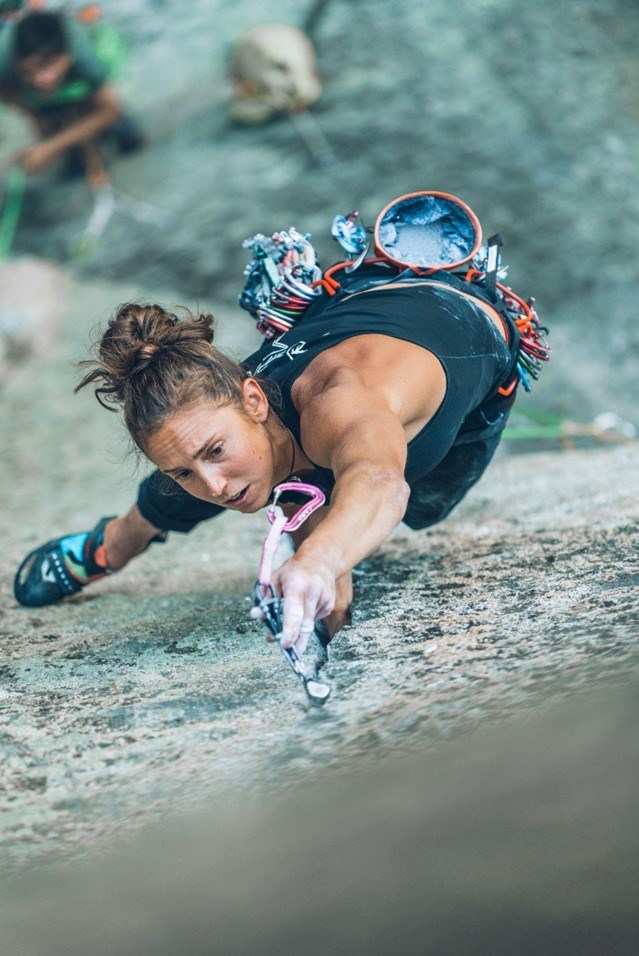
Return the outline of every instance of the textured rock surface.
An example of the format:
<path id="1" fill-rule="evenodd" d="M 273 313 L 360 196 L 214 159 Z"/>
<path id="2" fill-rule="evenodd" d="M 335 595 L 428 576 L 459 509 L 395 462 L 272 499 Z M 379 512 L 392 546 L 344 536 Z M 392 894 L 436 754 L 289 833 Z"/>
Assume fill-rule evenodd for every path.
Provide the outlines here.
<path id="1" fill-rule="evenodd" d="M 28 363 L 3 392 L 2 443 L 7 450 L 4 462 L 0 614 L 4 661 L 0 675 L 0 724 L 3 736 L 3 857 L 16 862 L 68 855 L 136 825 L 171 807 L 195 806 L 213 792 L 275 791 L 288 781 L 314 775 L 327 766 L 354 766 L 418 741 L 434 741 L 551 701 L 559 674 L 563 693 L 636 671 L 637 539 L 639 443 L 577 451 L 509 456 L 506 449 L 451 519 L 426 534 L 400 530 L 358 573 L 355 623 L 336 642 L 329 671 L 335 691 L 323 713 L 307 713 L 298 684 L 248 615 L 244 598 L 253 584 L 266 517 L 229 514 L 150 551 L 127 569 L 61 606 L 32 610 L 17 608 L 9 588 L 19 556 L 50 535 L 91 526 L 99 514 L 120 511 L 131 500 L 136 478 L 133 462 L 124 463 L 120 424 L 88 396 L 69 397 L 76 375 L 69 358 L 82 350 L 84 316 L 101 314 L 116 297 L 127 298 L 130 289 L 90 285 L 70 288 L 71 303 L 56 354 Z"/>
<path id="2" fill-rule="evenodd" d="M 237 817 L 228 818 L 229 843 L 210 847 L 223 869 L 238 829 L 275 834 L 261 859 L 274 879 L 273 858 L 291 812 L 286 802 L 277 820 L 259 814 L 255 803 L 304 784 L 319 794 L 325 773 L 332 782 L 373 765 L 386 815 L 395 796 L 385 773 L 442 807 L 462 792 L 459 814 L 413 821 L 397 845 L 418 844 L 420 834 L 442 833 L 436 873 L 457 845 L 452 833 L 477 834 L 474 886 L 486 878 L 505 905 L 476 898 L 478 909 L 517 921 L 523 897 L 542 915 L 535 933 L 552 924 L 563 935 L 530 951 L 589 952 L 575 926 L 592 928 L 592 952 L 626 952 L 619 934 L 628 928 L 629 849 L 636 848 L 636 749 L 622 731 L 637 714 L 616 696 L 615 684 L 637 682 L 637 556 L 639 443 L 517 455 L 504 446 L 485 478 L 447 523 L 422 535 L 400 530 L 357 576 L 357 617 L 335 645 L 329 670 L 334 694 L 324 712 L 307 712 L 295 681 L 249 617 L 243 599 L 253 583 L 266 517 L 229 515 L 151 550 L 127 570 L 62 606 L 33 611 L 17 608 L 10 589 L 14 569 L 26 550 L 55 534 L 91 527 L 98 517 L 127 507 L 139 476 L 117 423 L 87 395 L 71 396 L 91 328 L 120 302 L 140 298 L 199 305 L 219 313 L 220 343 L 240 357 L 259 340 L 249 318 L 234 306 L 245 260 L 242 238 L 293 224 L 312 232 L 325 263 L 336 256 L 327 234 L 332 215 L 358 206 L 369 223 L 390 197 L 419 187 L 456 192 L 476 210 L 487 232 L 502 231 L 514 288 L 534 294 L 551 328 L 555 357 L 532 397 L 518 402 L 584 419 L 611 410 L 636 423 L 637 200 L 636 11 L 623 3 L 482 1 L 451 4 L 349 0 L 328 3 L 315 35 L 326 90 L 313 115 L 338 158 L 332 168 L 316 164 L 292 123 L 282 121 L 247 131 L 226 121 L 225 50 L 256 19 L 254 2 L 127 3 L 112 0 L 111 15 L 133 38 L 131 70 L 125 89 L 130 102 L 144 109 L 152 140 L 147 150 L 117 163 L 116 186 L 172 215 L 170 229 L 118 211 L 92 260 L 69 262 L 66 248 L 86 224 L 91 205 L 82 187 L 32 182 L 15 249 L 61 260 L 68 275 L 67 306 L 57 341 L 46 355 L 29 357 L 1 389 L 0 629 L 1 857 L 6 873 L 44 861 L 78 858 L 131 837 L 142 824 L 209 803 L 237 805 Z M 465 777 L 450 768 L 480 744 L 464 742 L 472 730 L 490 737 L 501 722 L 514 729 L 505 753 L 520 747 L 557 798 L 531 806 L 523 796 L 504 837 L 498 818 L 472 826 L 473 787 L 493 771 L 473 765 Z M 47 913 L 37 887 L 12 922 L 16 954 L 39 954 L 38 932 L 46 941 Z M 419 767 L 439 753 L 437 787 L 385 762 L 397 750 L 419 753 Z M 583 737 L 576 717 L 549 710 L 554 700 L 599 700 Z M 530 775 L 510 779 L 502 766 L 481 807 L 505 792 L 529 793 Z M 539 861 L 506 891 L 495 877 L 530 859 L 536 833 L 542 840 Z M 25 132 L 3 112 L 0 117 L 4 156 Z M 316 852 L 325 830 L 307 832 L 294 828 L 302 855 Z M 362 805 L 362 845 L 381 823 Z M 299 4 L 280 2 L 281 18 L 300 25 Z M 345 782 L 342 800 L 357 807 L 361 784 Z M 567 883 L 583 888 L 578 904 L 555 891 Z M 335 839 L 348 846 L 351 819 L 331 831 Z M 189 886 L 193 853 L 189 843 L 180 873 Z M 469 899 L 467 880 L 440 902 Z M 74 952 L 71 941 L 48 944 L 47 955 Z M 514 855 L 487 854 L 503 836 Z M 520 730 L 537 711 L 533 743 Z M 332 906 L 323 883 L 312 905 Z M 215 897 L 242 909 L 243 895 L 230 902 L 216 882 Z M 562 740 L 544 764 L 543 741 Z M 77 952 L 100 951 L 77 935 Z M 572 841 L 577 823 L 592 841 Z M 423 894 L 438 900 L 437 887 L 425 881 Z M 20 936 L 32 912 L 34 937 Z M 619 720 L 605 725 L 606 700 Z M 586 912 L 601 914 L 601 924 L 584 922 Z M 461 902 L 446 924 L 458 924 Z"/>

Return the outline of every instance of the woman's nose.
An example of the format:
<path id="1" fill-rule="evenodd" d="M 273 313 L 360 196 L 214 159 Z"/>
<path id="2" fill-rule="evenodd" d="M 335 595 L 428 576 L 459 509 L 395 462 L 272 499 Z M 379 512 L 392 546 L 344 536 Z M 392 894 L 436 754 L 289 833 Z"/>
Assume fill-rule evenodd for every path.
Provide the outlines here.
<path id="1" fill-rule="evenodd" d="M 217 499 L 224 499 L 226 496 L 227 480 L 219 469 L 209 467 L 204 470 L 201 476 L 201 479 L 206 488 L 207 492 L 213 497 Z"/>

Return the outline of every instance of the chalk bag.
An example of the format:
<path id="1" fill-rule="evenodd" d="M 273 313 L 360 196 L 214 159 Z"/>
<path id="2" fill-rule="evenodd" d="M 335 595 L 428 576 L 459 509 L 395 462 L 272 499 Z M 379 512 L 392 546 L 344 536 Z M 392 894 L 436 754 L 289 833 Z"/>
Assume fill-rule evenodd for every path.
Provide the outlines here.
<path id="1" fill-rule="evenodd" d="M 400 196 L 389 203 L 378 216 L 374 232 L 376 254 L 398 266 L 410 268 L 420 273 L 441 269 L 453 270 L 472 258 L 480 248 L 482 233 L 479 221 L 471 209 L 457 197 L 447 193 L 431 191 L 421 191 Z"/>

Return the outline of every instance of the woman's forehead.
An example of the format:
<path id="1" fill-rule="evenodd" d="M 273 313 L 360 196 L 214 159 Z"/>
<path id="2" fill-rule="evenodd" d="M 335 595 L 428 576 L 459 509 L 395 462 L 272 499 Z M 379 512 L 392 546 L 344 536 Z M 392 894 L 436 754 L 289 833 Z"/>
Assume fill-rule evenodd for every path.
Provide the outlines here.
<path id="1" fill-rule="evenodd" d="M 147 453 L 155 460 L 158 455 L 171 454 L 177 452 L 193 457 L 202 449 L 202 443 L 214 438 L 231 428 L 236 427 L 241 416 L 240 411 L 232 405 L 219 406 L 210 399 L 180 409 L 171 416 L 155 431 L 150 435 L 146 443 Z"/>

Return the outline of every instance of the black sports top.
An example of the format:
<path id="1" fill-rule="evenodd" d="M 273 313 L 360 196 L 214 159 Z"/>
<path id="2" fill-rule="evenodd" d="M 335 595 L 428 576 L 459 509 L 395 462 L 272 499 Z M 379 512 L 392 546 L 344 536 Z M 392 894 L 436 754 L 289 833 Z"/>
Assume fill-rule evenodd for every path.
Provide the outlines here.
<path id="1" fill-rule="evenodd" d="M 381 287 L 326 301 L 324 296 L 311 306 L 298 326 L 275 339 L 264 343 L 258 351 L 245 360 L 244 365 L 252 375 L 267 377 L 280 385 L 283 407 L 277 412 L 302 447 L 299 414 L 291 399 L 291 389 L 296 380 L 317 355 L 342 341 L 358 335 L 376 333 L 416 344 L 433 353 L 442 364 L 447 381 L 444 399 L 435 415 L 408 444 L 405 478 L 409 484 L 429 473 L 444 457 L 453 444 L 466 417 L 487 399 L 507 377 L 513 366 L 512 350 L 480 306 L 440 282 L 431 285 L 425 280 L 402 283 L 390 289 Z M 333 476 L 324 469 L 317 469 L 328 478 Z"/>

